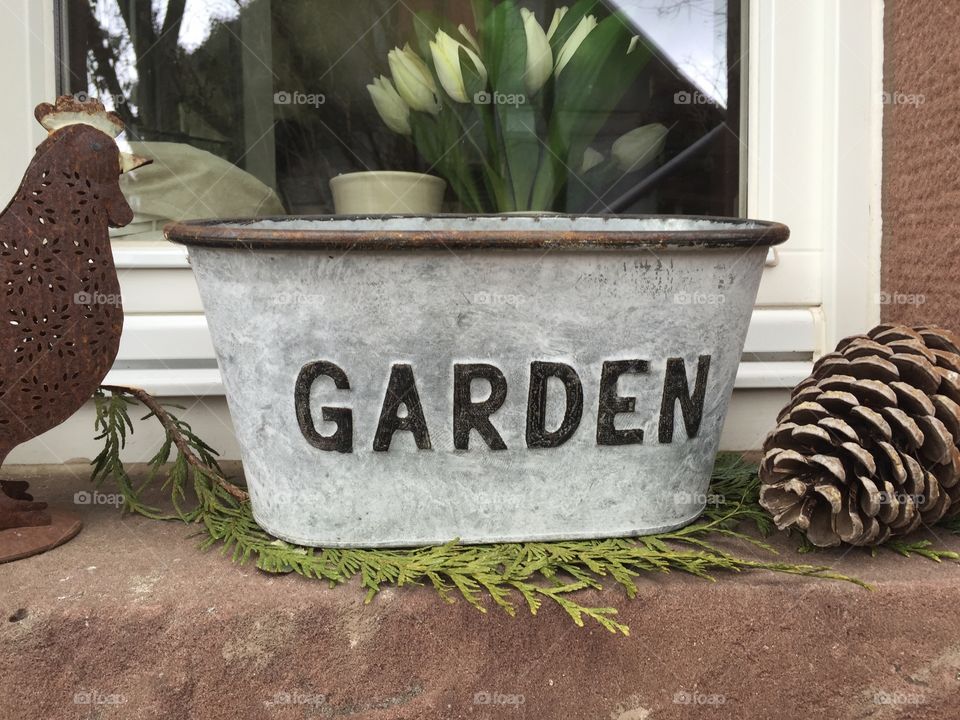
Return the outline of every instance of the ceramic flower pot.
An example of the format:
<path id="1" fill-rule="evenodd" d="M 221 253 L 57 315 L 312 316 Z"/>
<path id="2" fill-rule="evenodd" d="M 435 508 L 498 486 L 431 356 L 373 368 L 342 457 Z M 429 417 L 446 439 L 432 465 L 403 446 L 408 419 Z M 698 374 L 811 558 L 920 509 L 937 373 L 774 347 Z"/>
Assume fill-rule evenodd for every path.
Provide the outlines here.
<path id="1" fill-rule="evenodd" d="M 627 536 L 664 531 L 693 521 L 704 508 L 708 483 L 768 247 L 788 238 L 783 225 L 741 220 L 645 217 L 557 217 L 444 216 L 440 217 L 312 218 L 173 225 L 165 230 L 170 239 L 187 245 L 202 295 L 242 453 L 255 517 L 268 532 L 292 542 L 321 546 L 403 546 L 450 541 L 486 542 Z"/>
<path id="2" fill-rule="evenodd" d="M 420 173 L 389 171 L 370 171 L 344 174 L 334 177 L 330 182 L 336 213 L 340 215 L 375 214 L 437 214 L 441 212 L 446 183 L 442 178 Z"/>

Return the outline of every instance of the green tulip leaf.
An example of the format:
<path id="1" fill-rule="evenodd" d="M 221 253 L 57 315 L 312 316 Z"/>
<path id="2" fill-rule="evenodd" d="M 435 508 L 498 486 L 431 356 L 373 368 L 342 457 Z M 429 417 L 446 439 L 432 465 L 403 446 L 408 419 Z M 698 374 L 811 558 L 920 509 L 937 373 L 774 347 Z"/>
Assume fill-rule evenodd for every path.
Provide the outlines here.
<path id="1" fill-rule="evenodd" d="M 464 48 L 459 50 L 459 59 L 463 74 L 467 96 L 474 102 L 466 105 L 453 104 L 454 108 L 461 120 L 462 131 L 468 136 L 473 147 L 471 149 L 476 165 L 484 168 L 484 180 L 488 196 L 494 199 L 494 206 L 499 207 L 502 199 L 509 202 L 504 183 L 499 171 L 501 152 L 500 144 L 496 134 L 496 120 L 493 106 L 482 101 L 489 96 L 486 80 L 477 69 Z"/>
<path id="2" fill-rule="evenodd" d="M 429 172 L 440 175 L 448 182 L 467 210 L 474 212 L 483 212 L 485 208 L 461 148 L 456 146 L 460 144 L 459 124 L 452 111 L 445 109 L 440 116 L 434 117 L 425 113 L 413 112 L 410 119 L 413 141 L 421 155 L 430 166 Z"/>
<path id="3" fill-rule="evenodd" d="M 485 63 L 489 74 L 490 92 L 486 98 L 492 105 L 503 150 L 501 161 L 503 176 L 508 179 L 513 201 L 501 211 L 531 209 L 531 195 L 542 148 L 537 132 L 536 108 L 526 94 L 525 76 L 527 60 L 527 41 L 522 15 L 512 0 L 504 0 L 484 20 L 480 31 Z"/>
<path id="4" fill-rule="evenodd" d="M 482 27 L 484 23 L 493 11 L 494 5 L 492 0 L 472 0 L 471 4 L 474 18 L 474 27 L 478 29 Z M 483 41 L 478 37 L 478 42 L 483 50 Z"/>
<path id="5" fill-rule="evenodd" d="M 638 43 L 632 53 L 628 54 L 633 34 L 625 18 L 614 15 L 602 21 L 586 38 L 556 81 L 549 137 L 552 164 L 561 166 L 553 168 L 553 176 L 538 177 L 534 192 L 535 200 L 540 203 L 553 201 L 561 188 L 556 185 L 555 178 L 561 176 L 563 170 L 572 173 L 580 168 L 584 153 L 652 57 L 648 43 Z"/>

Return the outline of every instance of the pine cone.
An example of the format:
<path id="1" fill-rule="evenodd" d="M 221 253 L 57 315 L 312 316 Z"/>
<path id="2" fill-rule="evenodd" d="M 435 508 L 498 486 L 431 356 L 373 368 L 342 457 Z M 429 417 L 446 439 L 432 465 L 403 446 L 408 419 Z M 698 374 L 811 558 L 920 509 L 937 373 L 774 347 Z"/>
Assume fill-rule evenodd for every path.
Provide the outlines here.
<path id="1" fill-rule="evenodd" d="M 960 339 L 942 328 L 881 325 L 867 334 L 847 338 L 814 365 L 813 374 L 794 389 L 790 403 L 779 415 L 777 428 L 766 437 L 760 471 L 760 504 L 773 515 L 778 529 L 798 528 L 816 545 L 875 545 L 960 512 Z"/>

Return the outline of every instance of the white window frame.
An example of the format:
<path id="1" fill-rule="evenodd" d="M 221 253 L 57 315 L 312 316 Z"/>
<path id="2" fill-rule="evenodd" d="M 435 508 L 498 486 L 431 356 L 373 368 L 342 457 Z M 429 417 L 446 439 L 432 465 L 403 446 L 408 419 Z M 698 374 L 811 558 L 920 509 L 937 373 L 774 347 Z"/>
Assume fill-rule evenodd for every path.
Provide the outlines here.
<path id="1" fill-rule="evenodd" d="M 816 307 L 820 354 L 846 335 L 862 332 L 879 321 L 882 153 L 883 0 L 753 0 L 750 15 L 748 215 L 763 219 L 776 219 L 791 226 L 792 238 L 779 252 L 780 265 L 765 275 L 757 305 L 787 305 L 802 299 L 802 306 Z"/>
<path id="2" fill-rule="evenodd" d="M 861 332 L 879 321 L 882 126 L 883 0 L 753 0 L 749 6 L 746 151 L 746 215 L 780 221 L 792 227 L 792 239 L 768 262 L 737 383 L 737 389 L 789 388 L 808 373 L 811 361 L 845 335 Z M 110 381 L 141 385 L 163 395 L 201 395 L 222 393 L 197 292 L 182 248 L 163 242 L 115 241 L 114 253 L 124 292 L 127 320 L 117 368 Z M 33 118 L 33 107 L 56 93 L 55 0 L 0 0 L 0 46 L 5 47 L 5 113 L 0 118 L 0 151 L 5 162 L 0 173 L 0 194 L 12 196 L 43 132 Z"/>

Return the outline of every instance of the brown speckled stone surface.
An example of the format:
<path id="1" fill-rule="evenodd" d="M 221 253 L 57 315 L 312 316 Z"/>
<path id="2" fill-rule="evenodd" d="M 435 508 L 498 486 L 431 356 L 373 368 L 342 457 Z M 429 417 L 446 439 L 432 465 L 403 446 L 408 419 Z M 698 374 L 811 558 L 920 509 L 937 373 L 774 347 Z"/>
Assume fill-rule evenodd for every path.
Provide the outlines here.
<path id="1" fill-rule="evenodd" d="M 960 4 L 947 0 L 887 0 L 885 7 L 885 54 L 884 87 L 891 100 L 884 112 L 882 292 L 886 303 L 882 308 L 883 320 L 905 323 L 934 323 L 960 331 L 960 162 Z"/>
<path id="2" fill-rule="evenodd" d="M 589 602 L 617 605 L 633 633 L 626 639 L 594 627 L 578 628 L 556 607 L 545 606 L 536 619 L 522 612 L 514 619 L 494 609 L 484 616 L 463 602 L 445 604 L 428 588 L 389 590 L 366 606 L 357 586 L 333 588 L 295 576 L 269 576 L 213 553 L 200 553 L 187 527 L 118 516 L 112 507 L 83 505 L 84 530 L 74 541 L 49 553 L 0 568 L 0 720 L 195 718 L 251 719 L 352 718 L 371 720 L 438 718 L 528 718 L 540 720 L 659 720 L 663 718 L 793 718 L 956 719 L 960 712 L 960 566 L 841 550 L 797 557 L 789 541 L 777 541 L 787 560 L 824 562 L 876 584 L 872 593 L 850 585 L 760 573 L 720 576 L 716 584 L 677 575 L 641 577 L 639 598 L 630 602 L 615 588 L 583 598 Z M 86 488 L 86 466 L 4 470 L 49 478 L 34 485 L 39 497 L 71 505 L 74 492 Z M 960 550 L 960 540 L 944 538 L 948 546 Z"/>

